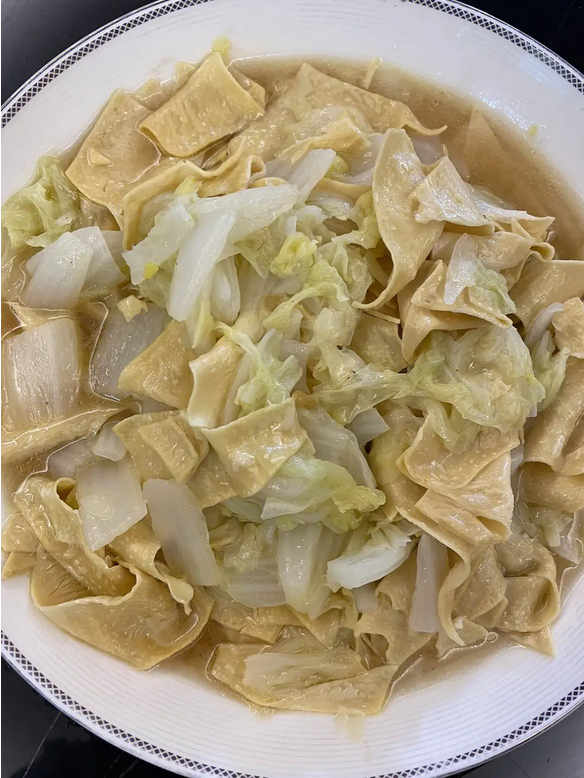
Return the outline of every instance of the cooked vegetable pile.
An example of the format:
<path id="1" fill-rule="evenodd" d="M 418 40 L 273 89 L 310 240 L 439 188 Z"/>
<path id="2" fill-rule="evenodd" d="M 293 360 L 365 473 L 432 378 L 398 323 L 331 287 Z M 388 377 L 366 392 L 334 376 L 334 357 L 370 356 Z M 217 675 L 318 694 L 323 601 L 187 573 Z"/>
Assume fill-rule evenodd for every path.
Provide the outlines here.
<path id="1" fill-rule="evenodd" d="M 55 157 L 40 160 L 33 183 L 13 195 L 2 208 L 9 243 L 5 289 L 13 325 L 3 339 L 4 460 L 20 478 L 3 533 L 4 577 L 30 571 L 32 601 L 46 617 L 73 636 L 145 670 L 199 641 L 210 651 L 209 674 L 257 705 L 335 713 L 375 713 L 385 704 L 392 682 L 421 655 L 443 658 L 453 650 L 480 645 L 497 634 L 550 654 L 550 625 L 559 612 L 561 574 L 581 560 L 584 478 L 584 260 L 556 257 L 551 218 L 518 210 L 470 180 L 464 157 L 450 156 L 439 129 L 422 126 L 408 106 L 305 65 L 272 96 L 226 60 L 222 44 L 198 66 L 180 64 L 174 81 L 113 94 L 66 170 Z M 475 154 L 475 139 L 499 143 L 485 116 L 474 110 L 466 131 L 466 153 Z"/>

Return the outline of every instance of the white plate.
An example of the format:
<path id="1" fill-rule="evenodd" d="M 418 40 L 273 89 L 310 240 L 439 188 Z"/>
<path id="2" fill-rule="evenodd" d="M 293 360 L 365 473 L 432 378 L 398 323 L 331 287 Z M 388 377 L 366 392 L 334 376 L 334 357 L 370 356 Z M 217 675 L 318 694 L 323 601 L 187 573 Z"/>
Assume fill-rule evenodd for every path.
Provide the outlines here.
<path id="1" fill-rule="evenodd" d="M 584 580 L 580 579 L 553 630 L 558 656 L 554 661 L 517 647 L 487 653 L 453 673 L 443 668 L 409 694 L 399 692 L 381 715 L 364 721 L 361 733 L 350 732 L 332 717 L 284 712 L 262 717 L 196 679 L 163 667 L 148 673 L 139 672 L 68 637 L 34 611 L 23 579 L 12 579 L 3 585 L 3 652 L 8 661 L 51 702 L 97 734 L 137 756 L 184 775 L 236 777 L 243 773 L 274 778 L 361 778 L 384 775 L 399 778 L 442 776 L 477 764 L 539 733 L 584 700 Z M 399 2 L 379 0 L 217 0 L 200 5 L 196 0 L 170 0 L 145 7 L 107 26 L 67 50 L 26 83 L 4 107 L 4 195 L 24 184 L 37 157 L 50 150 L 62 149 L 79 137 L 115 87 L 135 88 L 150 75 L 169 73 L 174 60 L 200 58 L 217 35 L 228 35 L 235 43 L 236 56 L 264 54 L 333 55 L 364 59 L 376 55 L 490 105 L 524 129 L 539 125 L 538 146 L 580 195 L 584 179 L 584 77 L 552 53 L 502 23 L 462 5 L 438 0 Z"/>

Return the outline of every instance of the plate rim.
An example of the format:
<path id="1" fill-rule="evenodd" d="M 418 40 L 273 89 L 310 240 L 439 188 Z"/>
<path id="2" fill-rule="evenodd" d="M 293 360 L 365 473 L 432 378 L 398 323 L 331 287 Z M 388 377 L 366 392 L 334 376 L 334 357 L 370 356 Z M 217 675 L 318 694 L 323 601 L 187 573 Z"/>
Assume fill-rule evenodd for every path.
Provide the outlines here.
<path id="1" fill-rule="evenodd" d="M 93 712 L 61 690 L 22 653 L 2 630 L 1 635 L 1 652 L 3 657 L 14 670 L 40 694 L 61 712 L 70 717 L 86 729 L 115 746 L 143 760 L 166 769 L 171 769 L 175 774 L 205 778 L 210 775 L 222 778 L 270 778 L 264 775 L 245 773 L 204 763 L 162 748 L 109 722 Z M 366 778 L 413 778 L 428 773 L 440 778 L 447 778 L 469 768 L 475 768 L 524 744 L 550 729 L 577 709 L 584 706 L 584 680 L 579 685 L 543 711 L 505 735 L 469 751 L 435 762 L 389 773 L 377 774 Z M 475 759 L 477 752 L 481 752 L 481 758 Z"/>
<path id="2" fill-rule="evenodd" d="M 94 734 L 141 759 L 181 775 L 201 777 L 212 775 L 227 778 L 267 778 L 206 764 L 160 747 L 111 723 L 91 711 L 60 689 L 26 657 L 2 629 L 1 636 L 1 655 L 15 671 L 50 703 Z M 0 113 L 2 129 L 43 89 L 64 72 L 100 46 L 149 21 L 179 11 L 214 2 L 211 0 L 154 0 L 103 25 L 72 44 L 36 71 L 3 103 Z M 547 730 L 584 704 L 584 681 L 543 711 L 499 738 L 471 750 L 439 761 L 380 775 L 374 778 L 412 778 L 425 775 L 445 778 L 469 767 L 476 767 L 519 746 Z M 465 20 L 508 41 L 539 61 L 584 96 L 584 76 L 579 70 L 549 48 L 515 27 L 490 14 L 458 0 L 401 0 L 412 5 L 418 5 Z"/>

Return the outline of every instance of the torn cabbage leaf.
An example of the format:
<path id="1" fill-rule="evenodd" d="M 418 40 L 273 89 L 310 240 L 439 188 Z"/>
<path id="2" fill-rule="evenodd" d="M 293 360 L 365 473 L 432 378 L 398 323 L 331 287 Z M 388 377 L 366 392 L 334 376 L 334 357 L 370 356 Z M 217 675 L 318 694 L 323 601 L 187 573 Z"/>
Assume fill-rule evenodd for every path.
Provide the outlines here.
<path id="1" fill-rule="evenodd" d="M 386 524 L 379 527 L 372 528 L 364 540 L 358 537 L 359 529 L 355 532 L 343 554 L 327 563 L 327 582 L 332 590 L 336 591 L 341 587 L 353 589 L 381 579 L 398 567 L 406 560 L 413 547 L 413 543 L 409 536 L 397 527 L 390 524 Z"/>
<path id="2" fill-rule="evenodd" d="M 78 227 L 81 216 L 79 193 L 71 185 L 65 176 L 57 158 L 46 156 L 39 159 L 32 183 L 22 188 L 8 199 L 2 208 L 2 222 L 7 231 L 10 244 L 13 249 L 19 249 L 26 245 L 38 247 L 45 247 L 51 244 L 62 234 Z"/>
<path id="3" fill-rule="evenodd" d="M 410 392 L 451 404 L 464 418 L 477 424 L 503 431 L 521 428 L 530 412 L 544 396 L 545 390 L 535 376 L 529 351 L 514 327 L 504 328 L 489 326 L 467 332 L 457 338 L 443 332 L 433 332 L 411 370 L 407 375 L 407 386 L 401 396 L 406 396 Z"/>
<path id="4" fill-rule="evenodd" d="M 114 538 L 124 533 L 146 515 L 147 509 L 141 494 L 140 483 L 134 470 L 127 459 L 120 462 L 102 461 L 82 467 L 77 474 L 77 498 L 79 505 L 79 513 L 88 547 L 93 551 L 102 548 Z"/>
<path id="5" fill-rule="evenodd" d="M 383 493 L 378 490 L 357 484 L 349 472 L 343 467 L 333 462 L 299 454 L 290 458 L 263 490 L 261 496 L 266 498 L 260 513 L 261 519 L 267 519 L 284 516 L 299 523 L 320 520 L 335 531 L 342 532 L 352 528 L 360 521 L 362 514 L 375 510 L 386 501 Z"/>
<path id="6" fill-rule="evenodd" d="M 147 502 L 154 532 L 160 540 L 167 563 L 174 574 L 182 575 L 193 585 L 216 585 L 221 581 L 221 575 L 209 542 L 208 529 L 202 512 L 191 490 L 186 486 L 170 480 L 150 479 L 144 485 L 144 496 Z"/>

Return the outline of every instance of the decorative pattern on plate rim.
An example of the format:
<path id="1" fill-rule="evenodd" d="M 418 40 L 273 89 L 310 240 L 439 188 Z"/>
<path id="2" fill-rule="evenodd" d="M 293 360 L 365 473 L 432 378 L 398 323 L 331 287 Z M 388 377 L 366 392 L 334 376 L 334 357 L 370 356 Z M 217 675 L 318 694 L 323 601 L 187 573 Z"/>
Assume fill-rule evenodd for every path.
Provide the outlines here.
<path id="1" fill-rule="evenodd" d="M 88 54 L 110 41 L 148 21 L 191 7 L 205 3 L 212 0 L 159 0 L 127 14 L 105 25 L 69 47 L 26 81 L 6 102 L 2 108 L 1 123 L 2 128 L 36 95 L 57 77 Z M 559 75 L 584 96 L 584 76 L 578 70 L 549 49 L 510 25 L 456 0 L 401 0 L 416 5 L 421 5 L 472 23 L 510 42 L 530 55 Z"/>
<path id="2" fill-rule="evenodd" d="M 2 654 L 15 669 L 56 707 L 102 738 L 144 759 L 172 769 L 186 775 L 211 776 L 218 778 L 263 778 L 201 763 L 184 756 L 170 752 L 144 740 L 103 719 L 73 699 L 49 680 L 2 632 L 1 639 Z M 2 108 L 1 123 L 2 128 L 36 95 L 61 74 L 97 48 L 144 23 L 181 10 L 208 2 L 213 0 L 159 0 L 127 14 L 105 25 L 69 47 L 26 81 L 7 101 Z M 466 767 L 475 766 L 525 740 L 525 736 L 544 725 L 550 726 L 584 701 L 584 681 L 574 689 L 539 715 L 494 741 L 442 761 L 379 776 L 373 778 L 418 778 L 431 775 L 450 775 Z M 401 0 L 416 5 L 421 5 L 470 22 L 510 42 L 535 58 L 560 76 L 584 96 L 584 75 L 549 49 L 511 26 L 487 14 L 455 0 Z"/>
<path id="3" fill-rule="evenodd" d="M 214 778 L 264 778 L 259 776 L 205 764 L 161 748 L 138 737 L 105 720 L 76 701 L 56 686 L 25 657 L 6 635 L 2 632 L 2 653 L 12 666 L 56 707 L 102 738 L 142 758 L 179 771 L 185 775 L 210 776 Z M 510 747 L 513 742 L 536 728 L 560 718 L 584 700 L 584 681 L 581 684 L 540 714 L 496 740 L 469 751 L 441 761 L 377 776 L 371 778 L 419 778 L 430 775 L 450 775 L 468 766 L 476 766 Z"/>

